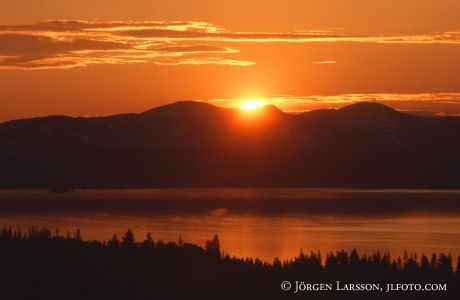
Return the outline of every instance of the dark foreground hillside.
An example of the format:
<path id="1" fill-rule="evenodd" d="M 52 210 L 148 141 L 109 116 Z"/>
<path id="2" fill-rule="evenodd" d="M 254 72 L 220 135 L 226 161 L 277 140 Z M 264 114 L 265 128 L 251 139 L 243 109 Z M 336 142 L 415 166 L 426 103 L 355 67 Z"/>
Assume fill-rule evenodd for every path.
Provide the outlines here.
<path id="1" fill-rule="evenodd" d="M 320 110 L 295 115 L 284 113 L 271 105 L 252 112 L 221 108 L 198 102 L 179 102 L 142 113 L 95 118 L 75 118 L 59 116 L 12 121 L 0 124 L 0 188 L 136 188 L 159 187 L 350 187 L 383 188 L 460 188 L 460 138 L 460 118 L 448 117 L 427 118 L 403 113 L 377 103 L 359 103 L 336 110 Z"/>
<path id="2" fill-rule="evenodd" d="M 63 236 L 45 229 L 31 229 L 26 233 L 14 232 L 9 229 L 3 229 L 0 234 L 0 299 L 290 299 L 294 298 L 323 299 L 459 299 L 460 267 L 453 268 L 452 257 L 442 254 L 431 257 L 408 255 L 402 258 L 392 259 L 386 254 L 377 253 L 367 256 L 360 256 L 354 251 L 350 253 L 341 251 L 323 256 L 318 253 L 302 254 L 290 261 L 266 263 L 250 258 L 241 259 L 222 254 L 217 236 L 207 242 L 205 249 L 186 243 L 166 243 L 154 241 L 149 234 L 144 241 L 136 242 L 130 230 L 120 239 L 115 236 L 108 242 L 83 241 L 79 233 Z M 419 284 L 424 289 L 428 283 L 430 288 L 438 291 L 387 291 L 386 283 L 406 283 Z M 300 291 L 294 295 L 296 280 L 305 284 L 330 283 L 335 287 L 332 291 Z M 339 281 L 342 289 L 346 284 L 379 284 L 383 291 L 337 291 L 335 281 Z M 281 283 L 288 280 L 292 285 L 290 291 L 282 291 Z M 372 287 L 364 285 L 363 290 Z"/>

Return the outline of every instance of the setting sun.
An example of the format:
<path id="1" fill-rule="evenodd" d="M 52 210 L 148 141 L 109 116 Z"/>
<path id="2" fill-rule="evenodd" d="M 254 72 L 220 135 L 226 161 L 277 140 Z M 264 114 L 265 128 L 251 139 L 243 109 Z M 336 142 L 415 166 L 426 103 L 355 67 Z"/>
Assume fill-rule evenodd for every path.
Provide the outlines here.
<path id="1" fill-rule="evenodd" d="M 263 103 L 257 100 L 248 100 L 250 101 L 245 101 L 241 106 L 240 108 L 243 110 L 253 110 L 259 108 L 263 106 Z"/>

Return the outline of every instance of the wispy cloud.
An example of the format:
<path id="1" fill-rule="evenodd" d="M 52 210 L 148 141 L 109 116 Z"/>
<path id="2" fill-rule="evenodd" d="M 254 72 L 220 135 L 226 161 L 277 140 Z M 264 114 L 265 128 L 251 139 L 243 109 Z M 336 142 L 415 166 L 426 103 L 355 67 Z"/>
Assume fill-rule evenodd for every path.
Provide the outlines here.
<path id="1" fill-rule="evenodd" d="M 139 22 L 95 22 L 75 20 L 55 20 L 33 24 L 0 25 L 0 69 L 32 69 L 69 68 L 99 64 L 112 64 L 145 63 L 177 65 L 190 64 L 222 64 L 238 66 L 249 66 L 255 63 L 246 59 L 238 59 L 232 56 L 240 52 L 233 46 L 221 46 L 222 42 L 234 45 L 247 42 L 256 43 L 317 43 L 346 42 L 369 43 L 426 44 L 447 44 L 460 45 L 460 31 L 439 32 L 416 35 L 382 36 L 348 35 L 332 31 L 257 32 L 235 32 L 226 30 L 209 23 L 180 21 L 174 22 L 153 21 Z M 313 62 L 317 64 L 334 64 L 335 60 Z"/>
<path id="2" fill-rule="evenodd" d="M 199 44 L 201 45 L 183 46 L 175 46 L 157 47 L 151 48 L 151 50 L 162 51 L 160 52 L 179 53 L 237 53 L 238 51 L 234 49 L 230 48 L 221 47 L 217 46 L 207 45 Z"/>
<path id="3" fill-rule="evenodd" d="M 74 21 L 63 21 L 58 20 L 41 23 L 18 25 L 0 25 L 0 69 L 36 69 L 69 68 L 99 64 L 115 64 L 150 63 L 163 65 L 206 64 L 220 64 L 236 66 L 251 66 L 254 62 L 229 58 L 228 56 L 240 52 L 236 49 L 209 44 L 190 41 L 177 41 L 167 35 L 163 38 L 149 39 L 125 36 L 125 32 L 132 30 L 155 30 L 180 33 L 187 32 L 214 32 L 218 29 L 208 23 L 198 22 L 100 22 Z"/>
<path id="4" fill-rule="evenodd" d="M 325 61 L 318 61 L 312 62 L 315 64 L 335 64 L 338 62 L 334 60 L 327 60 Z"/>
<path id="5" fill-rule="evenodd" d="M 195 65 L 218 64 L 226 65 L 243 66 L 249 66 L 255 64 L 254 62 L 248 61 L 239 60 L 225 59 L 214 57 L 208 57 L 204 58 L 187 58 L 177 61 L 172 61 L 170 62 L 166 61 L 162 62 L 158 62 L 158 64 L 165 65 L 182 65 L 186 64 L 191 65 Z"/>

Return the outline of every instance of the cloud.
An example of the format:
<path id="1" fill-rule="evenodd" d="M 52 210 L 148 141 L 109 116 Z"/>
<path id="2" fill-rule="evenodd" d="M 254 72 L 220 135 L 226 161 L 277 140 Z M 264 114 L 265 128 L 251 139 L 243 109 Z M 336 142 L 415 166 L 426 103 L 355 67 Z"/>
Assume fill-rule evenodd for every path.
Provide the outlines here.
<path id="1" fill-rule="evenodd" d="M 216 57 L 208 57 L 206 58 L 185 58 L 185 59 L 173 62 L 169 62 L 167 61 L 163 62 L 159 62 L 156 64 L 165 65 L 196 65 L 217 64 L 223 65 L 246 66 L 250 66 L 256 63 L 249 61 L 227 59 Z"/>
<path id="2" fill-rule="evenodd" d="M 206 22 L 173 21 L 117 22 L 72 20 L 52 20 L 33 24 L 0 25 L 0 69 L 36 69 L 69 68 L 99 64 L 151 63 L 164 65 L 207 64 L 221 64 L 235 66 L 252 66 L 255 62 L 244 59 L 233 58 L 240 51 L 234 47 L 222 46 L 221 43 L 280 43 L 321 43 L 344 42 L 372 43 L 425 44 L 460 44 L 460 31 L 440 32 L 417 35 L 377 36 L 348 35 L 332 31 L 257 32 L 243 32 L 229 31 Z M 331 60 L 314 62 L 316 64 L 332 64 L 337 62 Z"/>
<path id="3" fill-rule="evenodd" d="M 343 34 L 338 31 L 321 31 L 317 30 L 288 32 L 233 32 L 214 27 L 211 23 L 206 26 L 196 27 L 191 26 L 189 30 L 177 30 L 170 28 L 164 28 L 144 26 L 139 27 L 133 26 L 113 33 L 122 36 L 127 36 L 146 39 L 162 39 L 167 38 L 173 40 L 205 41 L 226 42 L 249 42 L 258 43 L 291 42 L 295 43 L 342 42 L 377 43 L 410 44 L 460 44 L 460 29 L 456 31 L 440 32 L 434 32 L 425 34 L 411 35 L 378 35 L 374 36 L 362 35 L 351 35 Z"/>
<path id="4" fill-rule="evenodd" d="M 123 33 L 134 28 L 156 30 L 168 32 L 215 32 L 219 29 L 210 24 L 202 22 L 163 22 L 159 21 L 139 22 L 96 22 L 64 20 L 55 20 L 36 24 L 10 25 L 0 25 L 0 69 L 38 69 L 69 68 L 87 66 L 97 64 L 113 64 L 148 63 L 165 65 L 206 64 L 215 64 L 237 66 L 251 66 L 253 62 L 224 57 L 240 52 L 232 48 L 200 43 L 174 41 L 169 38 L 156 40 L 127 37 L 123 37 Z M 223 57 L 215 57 L 216 53 Z"/>
<path id="5" fill-rule="evenodd" d="M 332 60 L 329 60 L 325 61 L 318 61 L 312 62 L 315 64 L 335 64 L 338 62 L 333 60 Z"/>
<path id="6" fill-rule="evenodd" d="M 98 21 L 68 20 L 51 20 L 49 21 L 32 24 L 0 25 L 0 31 L 28 31 L 65 32 L 87 30 L 104 31 L 105 29 L 110 30 L 127 30 L 136 28 L 140 29 L 157 28 L 176 30 L 207 30 L 212 31 L 217 29 L 214 25 L 204 22 L 193 22 L 175 21 L 171 22 L 161 21 L 145 21 L 141 22 L 119 21 L 108 21 L 104 22 Z"/>
<path id="7" fill-rule="evenodd" d="M 59 68 L 76 66 L 84 61 L 85 53 L 89 53 L 92 51 L 122 51 L 131 48 L 127 44 L 119 42 L 78 38 L 70 40 L 63 40 L 52 38 L 48 36 L 38 35 L 14 34 L 4 34 L 0 36 L 0 55 L 5 56 L 0 61 L 0 68 L 42 68 L 55 67 Z"/>
<path id="8" fill-rule="evenodd" d="M 207 45 L 199 44 L 201 45 L 185 46 L 169 46 L 165 47 L 153 48 L 152 49 L 157 51 L 173 53 L 238 53 L 239 51 L 231 48 L 219 47 L 217 46 Z"/>
<path id="9" fill-rule="evenodd" d="M 84 50 L 94 50 L 117 49 L 129 48 L 129 46 L 124 43 L 111 41 L 80 39 L 78 38 L 70 40 L 64 40 L 54 39 L 49 36 L 17 34 L 4 34 L 0 36 L 0 52 L 8 54 L 20 55 L 34 53 L 41 53 L 60 52 Z"/>

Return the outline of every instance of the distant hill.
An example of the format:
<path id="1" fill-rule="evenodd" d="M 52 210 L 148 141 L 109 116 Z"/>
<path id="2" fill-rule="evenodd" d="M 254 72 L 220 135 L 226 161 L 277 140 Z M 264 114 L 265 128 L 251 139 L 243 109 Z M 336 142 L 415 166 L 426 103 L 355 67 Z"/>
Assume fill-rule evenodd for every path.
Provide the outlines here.
<path id="1" fill-rule="evenodd" d="M 93 118 L 75 118 L 59 116 L 10 121 L 0 124 L 0 188 L 123 188 L 154 187 L 311 187 L 370 187 L 387 188 L 391 187 L 460 188 L 460 118 L 446 117 L 427 118 L 403 113 L 377 103 L 358 103 L 336 110 L 318 110 L 295 115 L 285 113 L 273 106 L 267 106 L 257 111 L 245 112 L 235 109 L 226 109 L 199 102 L 185 101 L 156 108 L 140 114 L 130 114 Z"/>

